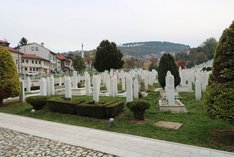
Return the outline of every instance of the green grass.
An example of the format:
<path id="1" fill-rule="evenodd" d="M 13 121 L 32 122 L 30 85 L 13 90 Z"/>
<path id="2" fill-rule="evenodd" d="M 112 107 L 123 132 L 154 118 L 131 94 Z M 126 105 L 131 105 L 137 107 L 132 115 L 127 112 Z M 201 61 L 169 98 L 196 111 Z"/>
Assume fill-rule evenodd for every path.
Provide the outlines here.
<path id="1" fill-rule="evenodd" d="M 115 118 L 114 126 L 108 129 L 107 120 L 103 119 L 98 119 L 86 117 L 82 117 L 77 115 L 72 115 L 57 113 L 50 111 L 46 106 L 44 109 L 33 114 L 30 111 L 32 107 L 28 103 L 23 103 L 13 102 L 5 104 L 0 108 L 0 112 L 14 114 L 52 121 L 68 124 L 87 127 L 111 131 L 130 134 L 153 138 L 198 146 L 230 151 L 234 152 L 234 146 L 232 141 L 234 134 L 234 126 L 230 124 L 220 120 L 214 120 L 209 118 L 203 114 L 202 109 L 201 102 L 195 101 L 194 97 L 194 93 L 181 93 L 182 101 L 186 107 L 189 112 L 185 113 L 158 112 L 156 106 L 158 102 L 159 93 L 151 92 L 148 96 L 143 98 L 144 99 L 149 101 L 151 105 L 149 110 L 146 111 L 145 115 L 146 121 L 142 122 L 135 121 L 131 112 L 125 106 L 124 112 Z M 156 127 L 154 123 L 160 120 L 178 122 L 183 123 L 183 125 L 180 129 L 176 130 Z M 231 133 L 227 134 L 228 137 L 223 136 L 222 138 L 214 132 L 218 129 L 219 130 L 231 130 Z M 100 101 L 111 101 L 116 100 L 125 101 L 126 98 L 100 97 Z M 91 97 L 83 96 L 78 97 L 73 97 L 74 100 L 83 99 L 87 100 L 91 100 Z M 220 140 L 225 138 L 227 140 Z"/>

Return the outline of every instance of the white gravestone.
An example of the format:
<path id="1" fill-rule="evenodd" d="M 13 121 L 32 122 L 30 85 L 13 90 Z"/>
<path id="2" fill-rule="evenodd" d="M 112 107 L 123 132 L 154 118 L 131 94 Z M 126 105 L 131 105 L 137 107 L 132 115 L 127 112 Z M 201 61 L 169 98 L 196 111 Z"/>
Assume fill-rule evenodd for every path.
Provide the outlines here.
<path id="1" fill-rule="evenodd" d="M 138 95 L 139 91 L 139 86 L 138 79 L 135 79 L 133 84 L 134 84 L 133 88 L 134 86 L 134 98 L 139 98 L 139 93 Z"/>
<path id="2" fill-rule="evenodd" d="M 188 82 L 188 91 L 191 92 L 192 90 L 192 81 L 193 81 L 191 77 L 189 77 Z"/>
<path id="3" fill-rule="evenodd" d="M 45 96 L 47 95 L 47 87 L 45 78 L 41 78 L 40 81 L 40 95 Z"/>
<path id="4" fill-rule="evenodd" d="M 73 88 L 77 88 L 78 79 L 77 76 L 77 71 L 73 71 L 72 82 L 72 86 Z"/>
<path id="5" fill-rule="evenodd" d="M 195 96 L 196 100 L 200 100 L 201 98 L 201 83 L 199 79 L 196 79 L 195 84 Z"/>
<path id="6" fill-rule="evenodd" d="M 93 78 L 93 99 L 95 102 L 96 103 L 100 102 L 99 101 L 100 89 L 100 85 L 101 81 L 100 76 L 96 75 L 94 75 Z"/>
<path id="7" fill-rule="evenodd" d="M 50 76 L 50 89 L 51 95 L 54 95 L 55 93 L 54 78 L 53 76 Z"/>
<path id="8" fill-rule="evenodd" d="M 30 77 L 27 77 L 27 82 L 26 80 L 27 84 L 26 82 L 26 88 L 27 92 L 30 92 L 31 90 L 31 81 Z"/>
<path id="9" fill-rule="evenodd" d="M 24 81 L 20 80 L 20 88 L 21 86 L 20 90 L 21 88 L 20 97 L 20 101 L 23 102 L 25 101 L 25 93 L 24 88 L 25 90 L 24 85 Z"/>
<path id="10" fill-rule="evenodd" d="M 114 90 L 113 88 L 114 94 L 114 96 L 117 96 L 118 92 L 118 86 L 117 75 L 118 74 L 114 75 L 113 80 L 114 81 L 113 84 Z"/>
<path id="11" fill-rule="evenodd" d="M 51 86 L 50 82 L 50 78 L 48 77 L 46 78 L 47 90 L 47 95 L 50 95 L 51 93 L 51 91 L 50 86 Z"/>
<path id="12" fill-rule="evenodd" d="M 62 86 L 62 78 L 61 77 L 57 78 L 59 79 L 59 86 Z"/>
<path id="13" fill-rule="evenodd" d="M 90 75 L 87 73 L 85 76 L 85 85 L 86 95 L 89 96 L 90 96 L 91 91 L 90 90 Z"/>
<path id="14" fill-rule="evenodd" d="M 71 83 L 71 81 L 70 77 L 66 77 L 65 80 L 65 98 L 67 99 L 71 99 L 72 97 Z"/>
<path id="15" fill-rule="evenodd" d="M 133 91 L 132 82 L 132 78 L 129 74 L 127 77 L 126 75 L 126 102 L 132 102 L 133 100 Z"/>
<path id="16" fill-rule="evenodd" d="M 125 91 L 125 87 L 126 85 L 125 82 L 126 84 L 125 76 L 122 76 L 121 79 L 122 86 L 122 90 Z"/>
<path id="17" fill-rule="evenodd" d="M 174 77 L 171 73 L 170 71 L 167 72 L 166 81 L 166 94 L 168 102 L 168 105 L 175 105 L 175 96 L 174 81 Z"/>

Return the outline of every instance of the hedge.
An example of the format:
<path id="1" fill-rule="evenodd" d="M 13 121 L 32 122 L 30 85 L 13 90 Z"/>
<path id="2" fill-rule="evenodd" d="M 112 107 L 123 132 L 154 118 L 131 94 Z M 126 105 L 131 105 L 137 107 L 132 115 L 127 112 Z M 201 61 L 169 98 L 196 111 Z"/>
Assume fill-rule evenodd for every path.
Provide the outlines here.
<path id="1" fill-rule="evenodd" d="M 38 110 L 42 109 L 46 104 L 48 97 L 46 96 L 30 96 L 32 97 L 27 97 L 26 100 L 26 102 L 30 104 L 33 108 L 33 109 Z"/>
<path id="2" fill-rule="evenodd" d="M 98 104 L 96 104 L 92 101 L 87 101 L 83 100 L 79 101 L 68 101 L 64 99 L 58 98 L 51 98 L 53 99 L 49 99 L 47 102 L 48 107 L 52 110 L 60 113 L 73 114 L 77 114 L 81 116 L 88 116 L 98 118 L 109 118 L 117 116 L 119 113 L 123 111 L 124 106 L 124 102 L 118 102 L 114 101 L 108 102 L 101 102 Z"/>

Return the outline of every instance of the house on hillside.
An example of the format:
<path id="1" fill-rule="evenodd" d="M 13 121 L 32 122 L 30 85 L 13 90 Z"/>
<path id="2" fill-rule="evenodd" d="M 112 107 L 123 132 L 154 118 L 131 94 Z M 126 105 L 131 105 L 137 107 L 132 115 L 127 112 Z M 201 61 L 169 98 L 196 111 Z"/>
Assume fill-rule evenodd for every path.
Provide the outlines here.
<path id="1" fill-rule="evenodd" d="M 64 72 L 73 70 L 72 64 L 72 60 L 66 57 L 62 54 L 57 54 L 56 58 L 57 56 L 57 62 L 56 66 L 57 64 L 56 68 L 57 66 L 57 71 L 59 72 L 63 71 Z"/>
<path id="2" fill-rule="evenodd" d="M 48 49 L 49 48 L 44 47 L 44 43 L 39 44 L 34 42 L 35 43 L 31 43 L 26 45 L 20 46 L 20 47 L 19 51 L 26 54 L 33 54 L 39 57 L 45 59 L 43 60 L 48 60 L 50 62 L 49 69 L 50 73 L 54 73 L 56 69 L 56 53 L 53 52 Z"/>
<path id="3" fill-rule="evenodd" d="M 18 74 L 21 74 L 22 73 L 21 68 L 22 70 L 22 65 L 21 61 L 23 53 L 22 53 L 15 49 L 9 46 L 10 44 L 10 43 L 6 41 L 0 40 L 0 46 L 1 46 L 9 50 L 13 59 L 13 60 L 16 65 Z"/>
<path id="4" fill-rule="evenodd" d="M 36 54 L 23 54 L 22 57 L 22 73 L 26 75 L 40 75 L 49 74 L 50 72 L 50 61 L 35 55 Z"/>

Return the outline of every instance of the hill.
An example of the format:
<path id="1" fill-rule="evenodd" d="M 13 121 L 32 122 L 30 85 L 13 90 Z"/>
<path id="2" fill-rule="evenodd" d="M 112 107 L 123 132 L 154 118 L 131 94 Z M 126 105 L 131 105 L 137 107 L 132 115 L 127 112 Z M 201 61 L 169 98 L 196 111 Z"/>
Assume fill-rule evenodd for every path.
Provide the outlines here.
<path id="1" fill-rule="evenodd" d="M 127 54 L 133 56 L 143 56 L 153 54 L 160 54 L 160 52 L 179 52 L 190 48 L 190 46 L 182 44 L 168 42 L 154 41 L 151 41 L 147 42 L 139 42 L 125 43 L 117 47 L 123 52 L 121 53 Z"/>

